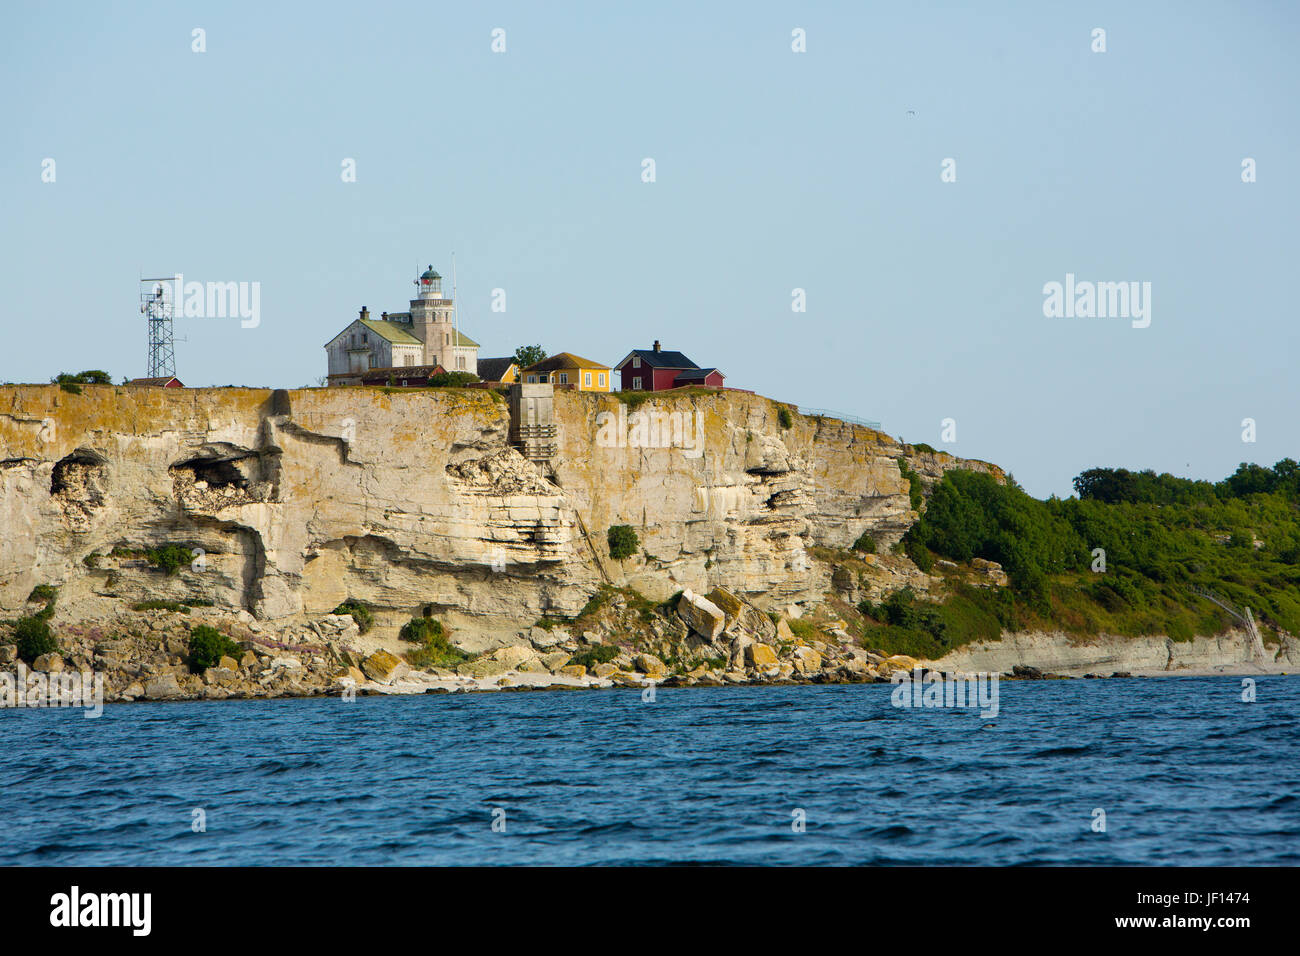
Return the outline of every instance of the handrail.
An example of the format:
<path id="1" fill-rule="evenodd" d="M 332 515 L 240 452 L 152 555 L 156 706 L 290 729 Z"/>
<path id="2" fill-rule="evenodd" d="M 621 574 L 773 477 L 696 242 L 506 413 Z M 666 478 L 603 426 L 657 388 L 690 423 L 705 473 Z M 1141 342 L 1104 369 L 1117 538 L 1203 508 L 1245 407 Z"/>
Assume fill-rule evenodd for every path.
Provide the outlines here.
<path id="1" fill-rule="evenodd" d="M 825 417 L 843 421 L 847 423 L 860 425 L 880 431 L 881 422 L 863 419 L 855 416 L 833 410 L 810 408 L 798 406 L 799 413 L 810 417 Z"/>

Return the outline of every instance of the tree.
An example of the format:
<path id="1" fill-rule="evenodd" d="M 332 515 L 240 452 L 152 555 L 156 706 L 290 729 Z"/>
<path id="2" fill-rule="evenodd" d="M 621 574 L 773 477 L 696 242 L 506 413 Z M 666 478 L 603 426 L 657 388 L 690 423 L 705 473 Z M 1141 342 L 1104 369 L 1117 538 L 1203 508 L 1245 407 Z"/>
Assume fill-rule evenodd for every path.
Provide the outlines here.
<path id="1" fill-rule="evenodd" d="M 548 357 L 546 350 L 539 345 L 527 345 L 518 347 L 515 351 L 514 359 L 517 365 L 522 369 L 537 363 Z"/>
<path id="2" fill-rule="evenodd" d="M 84 384 L 112 384 L 111 376 L 107 372 L 100 370 L 87 370 L 76 374 L 68 373 L 61 373 L 52 379 L 51 382 L 59 385 L 64 390 L 76 394 L 81 394 L 80 386 Z"/>

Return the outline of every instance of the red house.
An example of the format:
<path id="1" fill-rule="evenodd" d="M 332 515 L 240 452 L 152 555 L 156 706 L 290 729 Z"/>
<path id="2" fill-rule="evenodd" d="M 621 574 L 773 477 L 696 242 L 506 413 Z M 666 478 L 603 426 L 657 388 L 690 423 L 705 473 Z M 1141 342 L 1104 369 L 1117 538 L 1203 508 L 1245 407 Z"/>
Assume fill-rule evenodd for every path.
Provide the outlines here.
<path id="1" fill-rule="evenodd" d="M 182 382 L 174 376 L 168 377 L 142 378 L 131 379 L 126 384 L 132 386 L 144 386 L 159 387 L 180 388 L 184 387 Z"/>
<path id="2" fill-rule="evenodd" d="M 725 376 L 718 368 L 702 369 L 679 351 L 664 351 L 656 339 L 651 349 L 635 349 L 613 368 L 621 374 L 621 389 L 625 391 L 635 390 L 660 391 L 687 386 L 722 387 Z"/>

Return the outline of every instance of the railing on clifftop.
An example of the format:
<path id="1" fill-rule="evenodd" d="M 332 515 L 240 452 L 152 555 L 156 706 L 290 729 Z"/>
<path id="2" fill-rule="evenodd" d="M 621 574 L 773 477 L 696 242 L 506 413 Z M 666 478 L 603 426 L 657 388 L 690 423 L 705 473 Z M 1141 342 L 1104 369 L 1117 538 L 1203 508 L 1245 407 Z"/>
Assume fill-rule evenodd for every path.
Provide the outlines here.
<path id="1" fill-rule="evenodd" d="M 798 406 L 799 413 L 810 417 L 825 417 L 867 427 L 876 430 L 881 430 L 881 422 L 863 419 L 855 416 L 833 410 L 810 408 Z"/>

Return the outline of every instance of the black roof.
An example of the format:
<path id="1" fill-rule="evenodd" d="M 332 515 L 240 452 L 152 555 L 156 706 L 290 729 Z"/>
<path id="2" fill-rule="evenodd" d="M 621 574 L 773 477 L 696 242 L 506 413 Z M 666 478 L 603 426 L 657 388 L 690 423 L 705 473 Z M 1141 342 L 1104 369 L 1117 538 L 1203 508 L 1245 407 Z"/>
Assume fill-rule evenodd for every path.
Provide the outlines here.
<path id="1" fill-rule="evenodd" d="M 705 380 L 709 374 L 716 372 L 720 375 L 724 374 L 715 368 L 700 369 L 702 368 L 695 368 L 686 370 L 676 376 L 676 380 L 685 380 L 689 381 L 700 380 Z"/>
<path id="2" fill-rule="evenodd" d="M 679 351 L 655 351 L 651 349 L 635 349 L 616 367 L 620 369 L 634 356 L 639 356 L 643 364 L 653 368 L 682 369 L 697 369 L 697 365 Z"/>
<path id="3" fill-rule="evenodd" d="M 515 361 L 513 357 L 502 357 L 500 358 L 480 358 L 477 362 L 477 375 L 484 381 L 500 381 L 502 376 L 507 372 L 509 368 Z"/>

